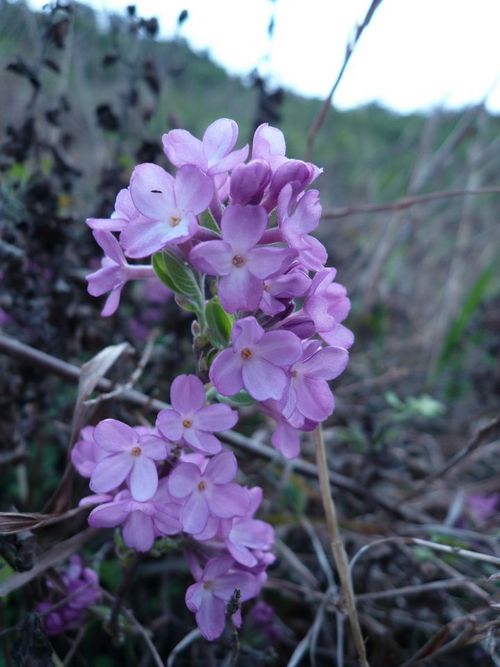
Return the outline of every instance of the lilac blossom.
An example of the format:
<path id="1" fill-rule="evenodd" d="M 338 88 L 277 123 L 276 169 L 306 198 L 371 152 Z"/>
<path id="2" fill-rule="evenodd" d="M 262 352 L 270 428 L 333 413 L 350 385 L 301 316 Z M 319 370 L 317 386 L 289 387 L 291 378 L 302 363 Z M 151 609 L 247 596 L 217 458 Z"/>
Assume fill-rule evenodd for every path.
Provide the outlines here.
<path id="1" fill-rule="evenodd" d="M 239 600 L 243 602 L 257 595 L 260 589 L 260 584 L 258 578 L 251 574 L 237 569 L 232 558 L 228 556 L 219 556 L 209 560 L 203 570 L 198 566 L 193 573 L 196 579 L 196 583 L 191 585 L 186 592 L 186 604 L 190 611 L 195 613 L 198 626 L 203 636 L 208 640 L 213 640 L 217 638 L 223 633 L 225 625 L 226 604 L 230 601 L 236 591 L 239 591 Z"/>
<path id="2" fill-rule="evenodd" d="M 95 428 L 92 426 L 86 426 L 81 430 L 79 438 L 72 447 L 70 456 L 72 463 L 80 475 L 86 478 L 90 478 L 96 466 L 99 459 L 105 457 L 105 452 L 97 446 L 93 436 Z"/>
<path id="3" fill-rule="evenodd" d="M 288 372 L 289 367 L 301 357 L 302 353 L 300 339 L 289 331 L 277 331 L 265 332 L 254 317 L 247 317 L 236 322 L 231 332 L 232 346 L 217 355 L 210 369 L 210 379 L 221 394 L 228 396 L 233 395 L 244 389 L 255 399 L 261 401 L 272 398 L 280 399 L 287 389 L 290 379 Z"/>
<path id="4" fill-rule="evenodd" d="M 233 454 L 226 450 L 212 458 L 208 463 L 203 473 L 195 463 L 181 463 L 171 473 L 168 480 L 168 487 L 171 495 L 184 501 L 181 511 L 180 518 L 184 531 L 191 534 L 197 534 L 204 530 L 211 515 L 220 518 L 228 518 L 245 515 L 249 507 L 249 496 L 245 489 L 232 482 L 237 474 L 237 463 Z"/>
<path id="5" fill-rule="evenodd" d="M 238 420 L 238 414 L 228 406 L 223 404 L 205 405 L 205 392 L 203 384 L 197 376 L 191 375 L 180 375 L 172 382 L 171 393 L 172 409 L 162 410 L 158 415 L 156 424 L 159 432 L 172 442 L 182 442 L 198 452 L 215 455 L 221 451 L 222 445 L 214 433 L 232 428 Z"/>
<path id="6" fill-rule="evenodd" d="M 288 184 L 281 190 L 278 200 L 278 216 L 283 239 L 298 252 L 298 259 L 305 268 L 316 271 L 321 270 L 327 260 L 327 252 L 322 243 L 310 234 L 318 226 L 322 211 L 317 190 L 309 190 L 300 197 L 294 209 L 292 209 L 292 186 Z"/>
<path id="7" fill-rule="evenodd" d="M 249 206 L 231 205 L 225 209 L 221 222 L 222 240 L 206 241 L 195 246 L 190 254 L 190 260 L 195 267 L 207 274 L 220 276 L 219 285 L 219 297 L 224 308 L 232 314 L 238 310 L 253 310 L 257 308 L 263 293 L 263 280 L 275 273 L 282 271 L 292 260 L 296 253 L 286 248 L 270 247 L 256 247 L 267 225 L 267 214 L 261 206 Z"/>
<path id="8" fill-rule="evenodd" d="M 181 532 L 181 524 L 179 520 L 180 503 L 168 492 L 168 478 L 163 478 L 159 483 L 155 494 L 146 501 L 135 500 L 127 489 L 121 491 L 109 502 L 104 503 L 93 509 L 88 520 L 91 526 L 102 528 L 122 526 L 123 539 L 126 546 L 141 552 L 148 551 L 152 547 L 156 537 L 176 535 Z"/>
<path id="9" fill-rule="evenodd" d="M 265 160 L 271 167 L 273 172 L 287 160 L 285 156 L 286 150 L 286 145 L 283 133 L 278 129 L 271 126 L 267 123 L 262 123 L 255 131 L 252 146 L 252 158 Z"/>
<path id="10" fill-rule="evenodd" d="M 262 501 L 262 490 L 259 486 L 248 490 L 250 501 L 249 510 L 245 516 L 221 521 L 220 529 L 225 545 L 229 552 L 238 563 L 251 568 L 259 564 L 255 551 L 269 551 L 274 543 L 274 531 L 271 525 L 261 520 L 255 519 L 254 515 Z"/>
<path id="11" fill-rule="evenodd" d="M 135 168 L 131 178 L 130 192 L 134 204 L 145 219 L 128 223 L 120 235 L 120 242 L 124 248 L 127 256 L 135 258 L 146 257 L 169 245 L 182 243 L 192 237 L 198 229 L 198 223 L 196 215 L 202 213 L 208 206 L 213 196 L 213 186 L 211 180 L 196 167 L 189 165 L 181 167 L 174 178 L 159 166 L 149 163 L 144 163 Z"/>
<path id="12" fill-rule="evenodd" d="M 154 272 L 151 266 L 145 265 L 128 265 L 120 245 L 111 232 L 95 230 L 93 234 L 95 239 L 105 253 L 105 257 L 101 261 L 102 265 L 100 269 L 86 277 L 88 284 L 88 292 L 93 296 L 100 296 L 110 291 L 101 314 L 105 317 L 110 316 L 117 310 L 119 304 L 121 292 L 127 281 L 137 279 L 154 278 Z"/>
<path id="13" fill-rule="evenodd" d="M 311 280 L 304 269 L 292 266 L 286 273 L 276 275 L 266 279 L 263 282 L 263 294 L 259 306 L 262 311 L 268 315 L 275 315 L 284 311 L 291 299 L 304 296 L 308 290 L 311 284 Z"/>
<path id="14" fill-rule="evenodd" d="M 352 332 L 340 323 L 348 316 L 350 308 L 350 301 L 347 297 L 345 287 L 334 281 L 336 273 L 335 269 L 325 268 L 317 273 L 314 277 L 309 291 L 305 298 L 303 308 L 304 312 L 313 321 L 317 331 L 324 341 L 331 345 L 348 349 L 352 346 L 354 339 Z"/>
<path id="15" fill-rule="evenodd" d="M 56 589 L 51 581 L 46 582 L 52 599 L 39 603 L 34 610 L 42 616 L 42 620 L 45 631 L 50 635 L 54 635 L 80 627 L 88 608 L 100 600 L 101 595 L 97 573 L 88 567 L 84 567 L 78 555 L 71 555 L 68 567 L 60 573 L 59 583 L 64 590 Z M 59 603 L 66 597 L 66 601 L 61 607 Z"/>
<path id="16" fill-rule="evenodd" d="M 110 219 L 90 218 L 85 221 L 91 229 L 95 230 L 121 232 L 129 222 L 144 222 L 148 220 L 136 209 L 132 200 L 129 188 L 124 188 L 118 193 L 115 203 L 115 209 Z"/>
<path id="17" fill-rule="evenodd" d="M 248 146 L 244 146 L 241 150 L 232 151 L 238 139 L 238 127 L 234 120 L 222 118 L 212 123 L 206 130 L 201 141 L 185 130 L 172 130 L 163 136 L 162 140 L 165 153 L 171 162 L 177 167 L 181 167 L 185 165 L 194 165 L 207 174 L 212 176 L 226 173 L 245 160 L 248 154 Z"/>
<path id="18" fill-rule="evenodd" d="M 94 432 L 94 438 L 99 448 L 103 451 L 104 455 L 98 462 L 92 473 L 90 481 L 90 488 L 94 491 L 100 493 L 107 492 L 117 488 L 127 479 L 129 483 L 132 496 L 136 501 L 145 501 L 153 496 L 158 486 L 158 475 L 155 461 L 161 461 L 167 457 L 167 445 L 164 440 L 154 435 L 148 434 L 140 435 L 131 427 L 119 421 L 112 419 L 106 419 L 97 425 Z"/>
<path id="19" fill-rule="evenodd" d="M 291 381 L 289 385 L 288 392 L 282 403 L 283 409 L 283 416 L 293 425 L 301 426 L 306 418 L 315 422 L 321 422 L 331 415 L 334 409 L 334 397 L 326 381 L 336 379 L 345 369 L 348 362 L 348 353 L 345 349 L 337 347 L 323 347 L 316 341 L 311 341 L 304 345 L 302 358 L 290 367 Z"/>
<path id="20" fill-rule="evenodd" d="M 240 164 L 232 171 L 230 182 L 230 190 L 231 202 L 234 204 L 249 205 L 258 205 L 262 200 L 266 187 L 269 183 L 271 178 L 271 169 L 268 163 L 263 160 L 253 160 L 246 164 Z"/>

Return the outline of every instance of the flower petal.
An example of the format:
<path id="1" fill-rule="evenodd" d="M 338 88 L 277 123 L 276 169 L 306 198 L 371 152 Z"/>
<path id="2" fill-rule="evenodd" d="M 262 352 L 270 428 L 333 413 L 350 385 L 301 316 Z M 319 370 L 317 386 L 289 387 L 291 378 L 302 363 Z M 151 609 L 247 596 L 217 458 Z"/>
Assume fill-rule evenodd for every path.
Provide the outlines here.
<path id="1" fill-rule="evenodd" d="M 338 347 L 328 347 L 320 350 L 301 364 L 301 372 L 308 376 L 314 377 L 319 379 L 328 380 L 332 380 L 339 376 L 345 369 L 348 363 L 349 355 L 345 349 Z"/>
<path id="2" fill-rule="evenodd" d="M 284 371 L 280 368 L 262 358 L 256 357 L 247 362 L 243 363 L 242 370 L 243 383 L 245 388 L 251 396 L 257 400 L 262 401 L 271 398 L 279 400 L 283 395 L 289 381 Z"/>
<path id="3" fill-rule="evenodd" d="M 236 458 L 233 453 L 228 450 L 224 450 L 224 451 L 211 459 L 206 468 L 204 476 L 210 479 L 215 484 L 226 484 L 234 479 L 237 473 L 237 463 Z"/>
<path id="4" fill-rule="evenodd" d="M 210 368 L 209 375 L 211 381 L 219 392 L 224 395 L 229 396 L 233 395 L 240 391 L 243 387 L 243 383 L 241 371 L 242 364 L 242 360 L 239 354 L 235 354 L 232 349 L 225 349 L 217 355 Z"/>
<path id="5" fill-rule="evenodd" d="M 213 187 L 212 180 L 207 176 L 197 167 L 193 165 L 187 165 L 180 168 L 176 175 L 174 187 L 176 205 L 184 212 L 189 211 L 195 214 L 203 212 L 209 205 L 213 195 Z"/>
<path id="6" fill-rule="evenodd" d="M 193 420 L 193 426 L 197 429 L 209 432 L 220 432 L 231 428 L 238 422 L 238 415 L 237 411 L 231 409 L 228 405 L 220 404 L 215 404 L 204 407 L 197 412 Z"/>
<path id="7" fill-rule="evenodd" d="M 197 244 L 191 251 L 189 257 L 190 262 L 199 270 L 209 275 L 228 275 L 234 267 L 231 262 L 233 255 L 231 246 L 226 241 L 213 240 L 215 241 L 208 241 Z"/>
<path id="8" fill-rule="evenodd" d="M 217 162 L 228 154 L 232 149 L 236 143 L 238 136 L 238 127 L 235 121 L 227 118 L 221 118 L 209 125 L 203 136 L 203 151 L 207 159 L 209 167 Z"/>
<path id="9" fill-rule="evenodd" d="M 210 591 L 203 591 L 202 602 L 199 610 L 196 614 L 196 620 L 201 633 L 205 639 L 212 641 L 216 639 L 223 633 L 225 625 L 225 606 L 223 601 L 214 597 Z"/>
<path id="10" fill-rule="evenodd" d="M 131 494 L 136 501 L 145 501 L 150 499 L 156 492 L 158 484 L 158 475 L 156 467 L 153 461 L 145 456 L 140 454 L 134 461 L 129 482 Z"/>
<path id="11" fill-rule="evenodd" d="M 193 375 L 180 375 L 176 377 L 171 386 L 171 403 L 174 409 L 181 415 L 190 413 L 201 409 L 205 404 L 205 392 L 203 384 L 197 376 Z"/>
<path id="12" fill-rule="evenodd" d="M 180 518 L 184 531 L 190 534 L 197 534 L 204 530 L 207 524 L 209 515 L 209 510 L 205 492 L 194 491 L 181 510 Z"/>
<path id="13" fill-rule="evenodd" d="M 252 206 L 230 205 L 225 210 L 222 216 L 221 225 L 222 235 L 223 239 L 231 245 L 236 254 L 239 252 L 243 253 L 256 245 L 260 239 L 267 225 L 268 219 L 267 214 L 264 208 L 260 206 Z"/>
<path id="14" fill-rule="evenodd" d="M 178 412 L 171 409 L 164 409 L 159 412 L 156 421 L 156 426 L 161 434 L 171 441 L 176 443 L 182 437 L 183 429 L 181 417 Z"/>
<path id="15" fill-rule="evenodd" d="M 178 167 L 188 164 L 196 165 L 202 169 L 206 169 L 206 159 L 203 152 L 202 142 L 186 130 L 178 129 L 170 131 L 162 137 L 163 148 L 167 156 L 171 163 Z"/>
<path id="16" fill-rule="evenodd" d="M 233 268 L 230 274 L 223 276 L 219 282 L 219 295 L 222 306 L 229 312 L 233 313 L 239 310 L 253 311 L 257 308 L 263 293 L 263 288 L 262 281 L 251 274 L 247 267 L 243 267 Z"/>
<path id="17" fill-rule="evenodd" d="M 113 419 L 105 419 L 96 425 L 93 437 L 97 445 L 108 452 L 116 452 L 128 451 L 137 442 L 138 438 L 137 434 L 134 429 L 120 421 Z"/>
<path id="18" fill-rule="evenodd" d="M 104 493 L 112 490 L 116 488 L 125 480 L 131 469 L 133 464 L 133 457 L 127 452 L 113 454 L 104 458 L 97 463 L 92 473 L 89 485 L 92 491 L 99 493 Z"/>
<path id="19" fill-rule="evenodd" d="M 210 455 L 218 454 L 221 450 L 222 446 L 219 440 L 215 436 L 210 433 L 198 430 L 194 428 L 185 429 L 183 436 L 184 441 L 193 449 L 200 452 Z"/>
<path id="20" fill-rule="evenodd" d="M 149 434 L 146 434 L 139 437 L 139 445 L 142 451 L 143 455 L 150 459 L 161 461 L 167 456 L 167 445 L 163 439 L 157 436 Z"/>
<path id="21" fill-rule="evenodd" d="M 286 270 L 292 261 L 296 256 L 296 251 L 287 248 L 269 247 L 256 247 L 247 252 L 247 256 L 249 269 L 253 275 L 261 279 L 267 278 L 273 274 Z"/>
<path id="22" fill-rule="evenodd" d="M 165 219 L 169 216 L 170 212 L 176 210 L 174 191 L 174 179 L 164 169 L 157 165 L 150 163 L 145 163 L 136 166 L 132 174 L 130 184 L 130 191 L 133 203 L 140 213 L 153 220 L 158 220 Z"/>
<path id="23" fill-rule="evenodd" d="M 127 501 L 115 502 L 110 502 L 100 505 L 94 509 L 93 509 L 88 518 L 89 525 L 95 527 L 104 528 L 115 527 L 123 523 L 129 514 L 127 509 L 128 503 L 128 499 Z"/>
<path id="24" fill-rule="evenodd" d="M 140 511 L 132 511 L 123 527 L 123 537 L 125 544 L 129 547 L 141 552 L 149 551 L 153 545 L 155 536 L 153 522 L 152 518 Z"/>
<path id="25" fill-rule="evenodd" d="M 300 339 L 294 333 L 287 331 L 272 331 L 265 334 L 259 342 L 257 349 L 258 356 L 267 361 L 277 366 L 285 367 L 292 364 L 302 357 L 302 347 Z"/>
<path id="26" fill-rule="evenodd" d="M 177 498 L 184 498 L 190 494 L 201 479 L 201 474 L 198 466 L 192 463 L 181 463 L 171 472 L 168 481 L 168 489 L 171 495 Z"/>
<path id="27" fill-rule="evenodd" d="M 215 485 L 207 495 L 207 499 L 210 510 L 214 515 L 220 518 L 232 518 L 236 516 L 243 516 L 248 512 L 250 504 L 249 496 L 246 489 L 234 483 Z"/>
<path id="28" fill-rule="evenodd" d="M 229 601 L 236 589 L 240 591 L 241 601 L 247 600 L 257 595 L 260 588 L 260 584 L 256 576 L 249 573 L 243 572 L 234 572 L 215 579 L 213 588 L 214 594 L 225 601 Z"/>

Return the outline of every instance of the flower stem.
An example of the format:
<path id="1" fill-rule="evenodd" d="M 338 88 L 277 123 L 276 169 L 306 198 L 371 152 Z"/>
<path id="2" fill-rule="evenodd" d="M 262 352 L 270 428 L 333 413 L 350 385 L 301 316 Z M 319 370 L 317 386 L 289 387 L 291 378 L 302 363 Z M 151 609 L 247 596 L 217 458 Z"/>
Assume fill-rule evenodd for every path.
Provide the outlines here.
<path id="1" fill-rule="evenodd" d="M 366 655 L 364 642 L 361 632 L 347 556 L 339 529 L 336 507 L 331 494 L 328 466 L 322 428 L 320 424 L 313 432 L 316 449 L 316 456 L 321 494 L 330 541 L 332 553 L 337 570 L 346 606 L 353 638 L 361 667 L 369 667 Z"/>

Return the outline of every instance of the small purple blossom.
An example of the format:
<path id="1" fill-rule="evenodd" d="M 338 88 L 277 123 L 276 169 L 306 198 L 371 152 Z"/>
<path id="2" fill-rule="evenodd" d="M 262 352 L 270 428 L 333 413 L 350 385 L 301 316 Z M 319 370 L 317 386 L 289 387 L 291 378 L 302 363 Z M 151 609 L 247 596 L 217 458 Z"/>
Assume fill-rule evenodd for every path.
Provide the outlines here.
<path id="1" fill-rule="evenodd" d="M 291 381 L 288 389 L 288 393 L 282 403 L 283 415 L 292 425 L 301 426 L 306 418 L 315 422 L 320 422 L 326 419 L 334 410 L 334 397 L 326 381 L 336 379 L 345 369 L 348 362 L 348 353 L 345 349 L 337 347 L 330 347 L 322 348 L 316 340 L 305 344 L 302 358 L 290 367 Z"/>
<path id="2" fill-rule="evenodd" d="M 238 414 L 228 406 L 223 404 L 205 405 L 205 392 L 203 384 L 199 378 L 193 375 L 180 375 L 172 382 L 171 393 L 172 409 L 162 410 L 158 415 L 156 424 L 159 432 L 172 442 L 182 442 L 198 452 L 214 455 L 221 451 L 222 445 L 214 433 L 232 428 L 238 420 Z"/>
<path id="3" fill-rule="evenodd" d="M 92 473 L 90 481 L 90 488 L 97 493 L 107 492 L 117 488 L 127 479 L 130 485 L 130 490 L 134 499 L 138 501 L 146 501 L 154 495 L 158 485 L 158 475 L 155 461 L 160 461 L 166 458 L 168 449 L 165 441 L 154 435 L 149 434 L 139 435 L 136 430 L 121 422 L 113 419 L 106 419 L 97 425 L 94 432 L 94 440 L 105 455 L 98 462 Z"/>
<path id="4" fill-rule="evenodd" d="M 121 292 L 127 281 L 137 279 L 154 278 L 154 272 L 151 266 L 128 265 L 120 245 L 111 232 L 95 230 L 93 234 L 95 239 L 105 253 L 105 257 L 101 260 L 102 268 L 87 276 L 89 294 L 93 296 L 100 296 L 110 291 L 101 314 L 105 317 L 110 316 L 117 310 L 119 304 Z"/>
<path id="5" fill-rule="evenodd" d="M 222 240 L 206 241 L 195 246 L 190 254 L 190 260 L 195 267 L 208 274 L 220 276 L 219 285 L 219 297 L 224 308 L 232 314 L 238 310 L 253 310 L 257 308 L 263 293 L 263 280 L 268 277 L 283 270 L 292 260 L 296 253 L 291 249 L 257 245 L 267 225 L 267 214 L 261 206 L 249 206 L 231 205 L 225 209 L 221 222 Z"/>
<path id="6" fill-rule="evenodd" d="M 186 130 L 172 130 L 163 136 L 162 140 L 165 153 L 171 162 L 177 167 L 181 167 L 185 165 L 195 165 L 202 171 L 211 176 L 226 173 L 245 160 L 248 154 L 248 146 L 244 146 L 241 150 L 232 151 L 238 139 L 238 127 L 234 120 L 222 118 L 217 120 L 206 129 L 202 140 L 197 139 Z"/>
<path id="7" fill-rule="evenodd" d="M 232 347 L 224 350 L 217 355 L 210 369 L 210 379 L 221 394 L 228 396 L 235 394 L 244 388 L 255 399 L 261 401 L 272 398 L 280 400 L 287 388 L 290 380 L 288 368 L 302 356 L 302 349 L 300 339 L 289 331 L 277 331 L 265 332 L 254 317 L 247 317 L 236 322 L 231 333 Z"/>
<path id="8" fill-rule="evenodd" d="M 304 296 L 308 290 L 311 284 L 311 280 L 304 269 L 293 266 L 285 273 L 273 276 L 263 281 L 263 292 L 259 307 L 262 311 L 268 315 L 275 315 L 284 311 L 291 299 Z"/>
<path id="9" fill-rule="evenodd" d="M 198 626 L 203 636 L 208 640 L 214 640 L 224 632 L 226 605 L 237 591 L 239 591 L 239 600 L 243 602 L 257 595 L 260 589 L 260 583 L 253 574 L 236 569 L 232 558 L 228 556 L 219 556 L 209 560 L 203 570 L 196 568 L 194 575 L 197 581 L 189 587 L 186 593 L 186 604 L 190 611 L 195 613 Z"/>
<path id="10" fill-rule="evenodd" d="M 203 473 L 195 463 L 181 463 L 171 473 L 168 480 L 169 491 L 173 497 L 184 500 L 180 516 L 184 532 L 196 534 L 204 530 L 211 515 L 220 518 L 228 518 L 245 515 L 249 507 L 249 497 L 245 489 L 232 482 L 237 474 L 237 463 L 233 454 L 226 450 L 211 459 L 208 463 Z"/>
<path id="11" fill-rule="evenodd" d="M 98 447 L 94 439 L 94 433 L 95 427 L 91 426 L 86 426 L 81 430 L 79 438 L 72 447 L 70 456 L 72 463 L 78 472 L 83 477 L 90 478 L 96 466 L 99 459 L 105 456 L 105 452 Z"/>
<path id="12" fill-rule="evenodd" d="M 83 621 L 86 612 L 89 607 L 97 603 L 100 599 L 101 595 L 97 573 L 93 570 L 82 565 L 82 561 L 78 555 L 72 555 L 69 560 L 69 564 L 66 570 L 60 573 L 60 584 L 64 590 L 56 589 L 51 581 L 47 581 L 51 599 L 39 603 L 34 610 L 41 615 L 44 628 L 48 635 L 56 635 L 79 627 Z M 68 599 L 61 607 L 60 603 L 64 598 Z"/>
<path id="13" fill-rule="evenodd" d="M 123 538 L 126 546 L 141 552 L 148 551 L 152 547 L 156 537 L 176 535 L 181 532 L 181 525 L 179 519 L 180 504 L 168 491 L 168 478 L 163 478 L 159 483 L 155 494 L 146 501 L 138 501 L 133 498 L 128 490 L 121 491 L 110 501 L 100 505 L 91 512 L 88 521 L 91 526 L 103 528 L 122 526 Z"/>
<path id="14" fill-rule="evenodd" d="M 213 186 L 211 180 L 196 167 L 189 165 L 181 167 L 174 178 L 163 169 L 155 164 L 143 163 L 135 168 L 131 178 L 130 192 L 134 204 L 143 216 L 141 220 L 130 222 L 121 233 L 120 240 L 127 256 L 135 258 L 146 257 L 169 245 L 182 243 L 192 237 L 198 229 L 198 223 L 196 215 L 202 213 L 208 206 L 213 196 Z"/>
<path id="15" fill-rule="evenodd" d="M 336 273 L 335 269 L 325 268 L 317 273 L 314 277 L 309 291 L 304 301 L 303 312 L 312 320 L 317 331 L 324 341 L 330 345 L 349 349 L 355 340 L 352 332 L 340 323 L 347 317 L 350 310 L 350 301 L 347 296 L 345 287 L 334 281 Z"/>

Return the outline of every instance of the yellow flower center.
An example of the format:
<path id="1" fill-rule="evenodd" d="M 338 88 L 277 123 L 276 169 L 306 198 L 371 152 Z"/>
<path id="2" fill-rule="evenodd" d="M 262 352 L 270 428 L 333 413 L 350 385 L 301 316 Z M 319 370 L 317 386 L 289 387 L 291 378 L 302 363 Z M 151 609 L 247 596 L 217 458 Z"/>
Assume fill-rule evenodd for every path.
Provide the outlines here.
<path id="1" fill-rule="evenodd" d="M 248 348 L 244 348 L 241 352 L 241 358 L 244 360 L 249 360 L 252 356 L 252 351 Z"/>
<path id="2" fill-rule="evenodd" d="M 132 448 L 131 452 L 132 456 L 137 457 L 141 455 L 142 451 L 140 447 L 138 446 L 136 446 Z"/>

